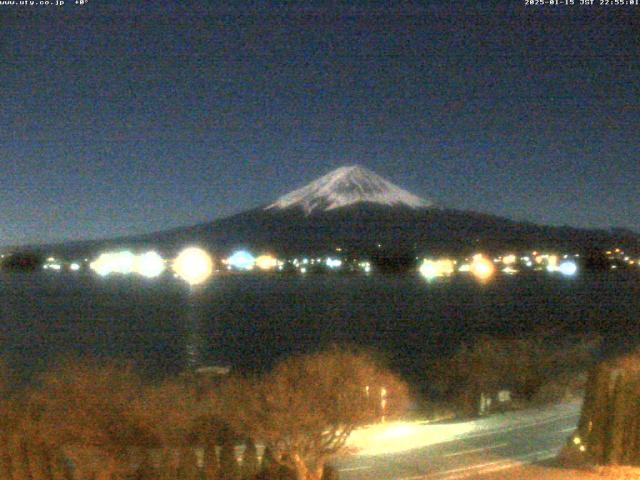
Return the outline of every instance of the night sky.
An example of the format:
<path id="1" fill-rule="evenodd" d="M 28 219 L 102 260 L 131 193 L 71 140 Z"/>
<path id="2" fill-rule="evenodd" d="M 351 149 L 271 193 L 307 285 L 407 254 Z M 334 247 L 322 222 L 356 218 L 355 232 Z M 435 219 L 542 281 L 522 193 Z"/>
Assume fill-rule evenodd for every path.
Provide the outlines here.
<path id="1" fill-rule="evenodd" d="M 640 7 L 582 6 L 530 7 L 521 2 L 452 2 L 355 7 L 348 3 L 290 2 L 297 7 L 259 2 L 233 7 L 206 2 L 121 1 L 91 0 L 81 7 L 68 0 L 64 7 L 0 7 L 0 245 L 38 243 L 148 232 L 222 217 L 263 204 L 341 165 L 362 164 L 402 187 L 449 207 L 476 210 L 539 223 L 608 228 L 612 226 L 640 229 Z"/>

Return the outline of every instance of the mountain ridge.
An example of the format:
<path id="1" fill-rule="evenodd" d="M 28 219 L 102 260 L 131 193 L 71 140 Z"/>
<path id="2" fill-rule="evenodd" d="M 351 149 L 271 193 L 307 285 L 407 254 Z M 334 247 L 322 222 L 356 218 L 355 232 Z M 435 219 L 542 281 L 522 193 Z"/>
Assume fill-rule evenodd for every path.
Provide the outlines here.
<path id="1" fill-rule="evenodd" d="M 171 255 L 187 245 L 200 245 L 221 254 L 241 247 L 287 255 L 292 254 L 334 251 L 338 247 L 346 251 L 363 254 L 378 254 L 382 249 L 391 254 L 410 252 L 418 255 L 423 253 L 521 250 L 544 248 L 571 251 L 586 251 L 590 249 L 609 249 L 615 246 L 627 244 L 640 254 L 640 235 L 623 229 L 610 230 L 549 226 L 509 219 L 486 213 L 448 209 L 404 190 L 363 167 L 351 166 L 338 169 L 267 204 L 226 217 L 193 225 L 148 233 L 108 239 L 67 242 L 19 248 L 40 251 L 45 253 L 71 252 L 75 255 L 90 256 L 106 249 L 127 248 L 139 250 L 154 248 Z"/>

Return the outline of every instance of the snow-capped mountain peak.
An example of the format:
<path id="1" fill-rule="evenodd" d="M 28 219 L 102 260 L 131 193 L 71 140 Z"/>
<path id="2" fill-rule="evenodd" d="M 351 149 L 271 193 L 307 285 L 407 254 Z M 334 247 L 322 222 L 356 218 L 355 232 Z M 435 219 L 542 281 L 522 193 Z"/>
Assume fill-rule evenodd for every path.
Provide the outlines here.
<path id="1" fill-rule="evenodd" d="M 357 165 L 338 168 L 309 184 L 279 198 L 265 209 L 286 209 L 296 207 L 302 208 L 307 214 L 318 210 L 325 211 L 364 202 L 390 206 L 403 206 L 413 208 L 421 208 L 433 206 L 433 202 L 421 198 L 391 183 L 368 169 Z"/>

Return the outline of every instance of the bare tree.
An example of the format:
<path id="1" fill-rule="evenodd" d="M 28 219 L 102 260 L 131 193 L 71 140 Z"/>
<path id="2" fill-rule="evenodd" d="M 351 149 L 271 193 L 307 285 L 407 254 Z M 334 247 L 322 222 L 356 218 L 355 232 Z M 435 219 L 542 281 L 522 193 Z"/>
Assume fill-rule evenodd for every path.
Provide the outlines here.
<path id="1" fill-rule="evenodd" d="M 236 430 L 252 437 L 270 447 L 277 462 L 291 469 L 299 480 L 320 480 L 327 459 L 344 452 L 347 439 L 356 427 L 401 413 L 407 405 L 408 387 L 391 372 L 378 366 L 369 355 L 334 349 L 316 354 L 292 357 L 278 364 L 272 372 L 259 379 L 233 379 L 222 386 L 217 398 L 230 423 Z"/>

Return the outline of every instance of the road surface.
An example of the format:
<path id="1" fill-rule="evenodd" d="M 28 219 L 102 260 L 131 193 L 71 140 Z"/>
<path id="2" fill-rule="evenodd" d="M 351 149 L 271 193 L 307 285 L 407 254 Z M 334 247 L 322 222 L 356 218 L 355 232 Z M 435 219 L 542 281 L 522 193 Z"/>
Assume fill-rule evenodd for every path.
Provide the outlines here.
<path id="1" fill-rule="evenodd" d="M 501 471 L 554 457 L 574 430 L 578 422 L 581 402 L 575 401 L 546 408 L 500 414 L 474 421 L 448 424 L 428 424 L 424 422 L 408 422 L 374 426 L 354 433 L 351 446 L 359 452 L 354 456 L 335 462 L 342 480 L 452 480 L 468 478 L 480 478 L 485 474 Z"/>

